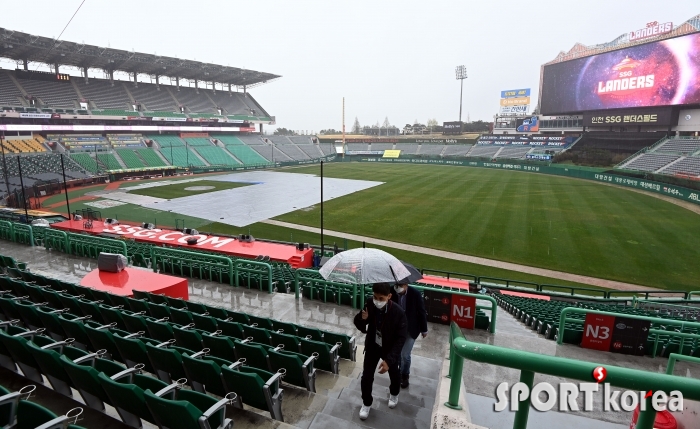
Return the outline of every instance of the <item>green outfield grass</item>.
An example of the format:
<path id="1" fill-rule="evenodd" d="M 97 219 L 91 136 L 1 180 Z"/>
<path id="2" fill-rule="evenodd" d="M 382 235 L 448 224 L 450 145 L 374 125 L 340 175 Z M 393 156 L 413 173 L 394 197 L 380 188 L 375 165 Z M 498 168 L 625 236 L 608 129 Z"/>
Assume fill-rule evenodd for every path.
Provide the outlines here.
<path id="1" fill-rule="evenodd" d="M 522 172 L 445 166 L 350 163 L 332 163 L 325 166 L 324 173 L 329 177 L 383 181 L 383 185 L 326 202 L 324 209 L 325 228 L 533 266 L 663 288 L 700 289 L 700 250 L 697 243 L 700 232 L 700 217 L 686 209 L 651 196 L 589 181 Z M 278 220 L 313 226 L 319 225 L 319 206 L 279 216 Z M 300 173 L 319 173 L 318 165 L 291 170 Z"/>
<path id="2" fill-rule="evenodd" d="M 201 194 L 242 187 L 251 185 L 248 183 L 242 183 L 222 181 L 202 180 L 193 182 L 177 183 L 149 188 L 138 189 L 127 191 L 130 193 L 146 196 L 168 199 L 172 199 Z M 201 186 L 212 187 L 212 189 L 202 190 L 189 190 L 186 188 L 197 187 Z"/>

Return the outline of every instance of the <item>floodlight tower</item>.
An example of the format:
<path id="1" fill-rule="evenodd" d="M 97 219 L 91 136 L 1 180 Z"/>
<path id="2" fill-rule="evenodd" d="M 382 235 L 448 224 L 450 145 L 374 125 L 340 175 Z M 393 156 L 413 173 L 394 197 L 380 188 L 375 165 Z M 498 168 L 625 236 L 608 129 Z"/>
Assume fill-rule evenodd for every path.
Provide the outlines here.
<path id="1" fill-rule="evenodd" d="M 467 73 L 466 68 L 464 65 L 460 65 L 456 67 L 456 79 L 461 81 L 460 82 L 460 103 L 459 118 L 459 122 L 461 122 L 462 112 L 462 102 L 463 86 L 463 82 L 467 77 Z"/>

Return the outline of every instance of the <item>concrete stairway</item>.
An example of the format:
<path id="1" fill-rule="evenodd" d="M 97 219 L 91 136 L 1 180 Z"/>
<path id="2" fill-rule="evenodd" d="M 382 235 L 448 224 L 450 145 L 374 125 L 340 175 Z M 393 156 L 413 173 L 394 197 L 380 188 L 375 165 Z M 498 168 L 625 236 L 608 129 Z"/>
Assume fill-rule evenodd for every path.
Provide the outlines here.
<path id="1" fill-rule="evenodd" d="M 316 414 L 308 429 L 319 429 L 332 427 L 336 429 L 363 428 L 376 428 L 389 429 L 393 428 L 408 429 L 426 429 L 430 427 L 433 406 L 435 399 L 441 362 L 413 355 L 409 388 L 400 390 L 398 407 L 390 410 L 387 405 L 389 394 L 389 382 L 388 374 L 376 375 L 373 390 L 374 399 L 371 412 L 367 420 L 360 420 L 359 411 L 362 404 L 360 383 L 362 359 L 358 352 L 357 374 L 348 385 L 338 392 L 334 389 L 327 392 L 327 400 L 322 410 Z"/>

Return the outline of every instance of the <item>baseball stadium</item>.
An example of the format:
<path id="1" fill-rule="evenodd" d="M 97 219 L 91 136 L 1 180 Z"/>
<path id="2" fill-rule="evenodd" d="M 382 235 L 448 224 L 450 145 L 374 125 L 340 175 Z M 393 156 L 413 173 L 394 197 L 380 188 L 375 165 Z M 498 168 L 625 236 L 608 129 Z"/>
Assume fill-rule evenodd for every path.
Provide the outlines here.
<path id="1" fill-rule="evenodd" d="M 0 421 L 7 428 L 299 428 L 515 428 L 689 429 L 700 427 L 700 248 L 700 17 L 679 24 L 657 23 L 594 46 L 577 45 L 540 67 L 539 98 L 532 113 L 520 109 L 531 90 L 503 91 L 501 108 L 487 132 L 468 132 L 467 122 L 445 123 L 440 133 L 386 135 L 337 134 L 283 135 L 266 133 L 278 122 L 254 97 L 256 88 L 285 78 L 277 74 L 61 40 L 0 27 L 0 58 L 16 63 L 16 69 L 0 68 L 0 145 L 2 160 L 0 191 Z M 386 407 L 391 382 L 385 373 L 374 378 L 372 413 L 360 420 L 364 339 L 351 320 L 372 302 L 372 282 L 356 281 L 355 268 L 331 278 L 321 268 L 354 249 L 382 249 L 418 273 L 411 285 L 423 297 L 430 334 L 413 346 L 410 383 L 392 409 Z M 99 70 L 104 77 L 89 77 L 90 70 Z"/>

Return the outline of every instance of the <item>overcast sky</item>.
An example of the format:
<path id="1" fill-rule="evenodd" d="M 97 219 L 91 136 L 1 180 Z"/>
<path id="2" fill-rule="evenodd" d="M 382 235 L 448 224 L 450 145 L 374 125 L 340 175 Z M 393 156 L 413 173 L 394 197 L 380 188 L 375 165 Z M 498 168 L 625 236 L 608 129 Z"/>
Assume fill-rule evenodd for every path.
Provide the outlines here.
<path id="1" fill-rule="evenodd" d="M 346 126 L 349 131 L 356 116 L 362 125 L 372 125 L 388 117 L 390 123 L 400 127 L 417 119 L 421 124 L 434 117 L 438 122 L 457 120 L 459 112 L 459 82 L 455 80 L 454 67 L 464 63 L 469 75 L 464 84 L 464 120 L 491 120 L 498 109 L 500 90 L 532 87 L 533 105 L 537 98 L 540 65 L 555 58 L 560 51 L 567 51 L 577 42 L 590 45 L 611 41 L 625 32 L 643 28 L 648 21 L 673 22 L 674 26 L 700 13 L 699 0 L 474 1 L 298 0 L 214 1 L 125 1 L 87 0 L 63 35 L 63 40 L 209 62 L 280 74 L 283 78 L 251 90 L 252 94 L 277 121 L 277 126 L 298 130 L 318 131 L 325 128 L 341 129 L 342 96 L 346 101 Z M 0 27 L 48 37 L 57 37 L 82 0 L 2 1 Z"/>

